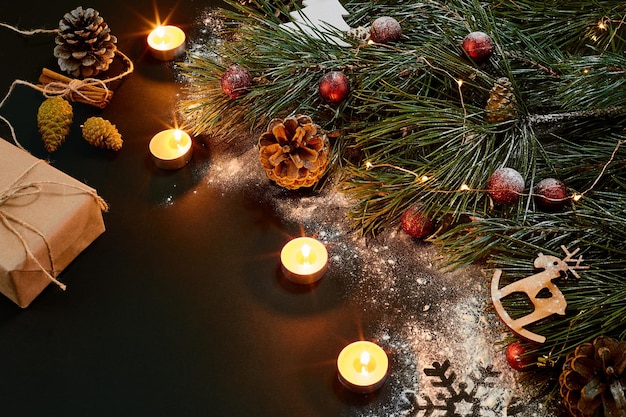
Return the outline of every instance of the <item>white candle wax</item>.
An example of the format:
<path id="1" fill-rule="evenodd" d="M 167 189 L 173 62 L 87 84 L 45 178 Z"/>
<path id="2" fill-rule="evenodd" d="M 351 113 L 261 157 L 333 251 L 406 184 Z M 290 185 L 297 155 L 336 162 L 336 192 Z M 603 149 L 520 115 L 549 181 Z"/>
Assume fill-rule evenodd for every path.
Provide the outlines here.
<path id="1" fill-rule="evenodd" d="M 185 132 L 179 129 L 168 129 L 158 133 L 150 140 L 149 149 L 155 163 L 159 168 L 166 169 L 177 169 L 181 168 L 187 164 L 191 158 L 192 150 L 192 142 L 190 136 Z"/>
<path id="2" fill-rule="evenodd" d="M 159 26 L 152 31 L 148 36 L 147 41 L 153 56 L 158 59 L 164 61 L 169 61 L 173 60 L 179 56 L 184 52 L 186 36 L 182 29 L 171 25 Z"/>
<path id="3" fill-rule="evenodd" d="M 281 252 L 281 259 L 282 269 L 286 277 L 291 281 L 300 284 L 311 284 L 319 280 L 324 274 L 327 268 L 328 254 L 324 245 L 320 242 L 312 238 L 306 237 L 301 237 L 292 240 L 285 245 Z"/>
<path id="4" fill-rule="evenodd" d="M 389 364 L 387 355 L 383 349 L 374 343 L 367 341 L 357 341 L 346 346 L 340 353 L 337 360 L 338 374 L 339 379 L 343 385 L 350 390 L 357 393 L 370 393 L 380 388 L 383 384 L 386 378 Z"/>

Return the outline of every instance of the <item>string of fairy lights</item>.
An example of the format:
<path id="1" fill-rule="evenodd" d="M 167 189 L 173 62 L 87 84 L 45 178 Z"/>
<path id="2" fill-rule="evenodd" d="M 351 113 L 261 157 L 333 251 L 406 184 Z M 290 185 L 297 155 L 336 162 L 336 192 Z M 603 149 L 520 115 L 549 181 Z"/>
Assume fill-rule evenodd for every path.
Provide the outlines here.
<path id="1" fill-rule="evenodd" d="M 367 170 L 371 169 L 388 167 L 416 177 L 413 182 L 420 182 L 428 192 L 442 194 L 474 192 L 477 193 L 489 193 L 488 189 L 471 188 L 468 184 L 463 183 L 456 189 L 441 189 L 429 187 L 428 183 L 432 181 L 432 177 L 414 172 L 408 169 L 388 163 L 376 164 L 366 161 L 364 166 Z M 600 172 L 588 188 L 581 192 L 574 192 L 563 198 L 554 198 L 534 193 L 521 193 L 516 190 L 508 189 L 504 190 L 518 195 L 522 197 L 540 197 L 547 200 L 555 202 L 561 202 L 569 200 L 574 202 L 578 202 L 588 193 L 592 191 L 600 180 L 604 175 L 609 166 L 613 161 L 618 151 L 622 145 L 626 144 L 626 139 L 618 141 L 609 159 L 604 163 Z"/>
<path id="2" fill-rule="evenodd" d="M 422 184 L 426 190 L 432 193 L 446 194 L 463 192 L 488 193 L 489 189 L 483 189 L 471 188 L 468 184 L 463 183 L 456 189 L 440 189 L 429 187 L 427 183 L 432 182 L 432 178 L 427 175 L 417 173 L 408 169 L 395 165 L 386 163 L 376 164 L 366 160 L 365 165 L 366 170 L 385 167 L 394 169 L 406 173 L 416 178 L 413 182 L 418 182 Z M 521 193 L 516 190 L 508 189 L 504 190 L 516 194 L 522 197 L 540 197 L 549 201 L 557 202 L 561 202 L 569 200 L 576 202 L 580 201 L 586 194 L 592 191 L 603 176 L 608 168 L 615 158 L 617 153 L 622 145 L 626 144 L 626 139 L 617 142 L 609 159 L 603 164 L 602 168 L 592 183 L 583 192 L 574 192 L 563 198 L 554 198 L 534 193 Z"/>
<path id="3" fill-rule="evenodd" d="M 432 177 L 424 174 L 420 174 L 405 168 L 395 165 L 387 163 L 374 164 L 370 161 L 365 161 L 365 166 L 366 170 L 378 168 L 391 168 L 409 174 L 415 178 L 413 183 L 417 182 L 421 183 L 426 190 L 431 193 L 445 194 L 474 192 L 475 193 L 489 193 L 488 189 L 471 188 L 467 183 L 462 183 L 457 189 L 442 189 L 430 187 L 427 183 L 432 183 Z M 626 144 L 626 138 L 617 142 L 609 158 L 602 166 L 600 171 L 594 180 L 584 191 L 571 193 L 567 196 L 563 198 L 555 198 L 531 192 L 525 193 L 510 189 L 502 190 L 516 194 L 521 197 L 540 197 L 546 200 L 554 202 L 562 202 L 570 200 L 575 203 L 579 202 L 584 196 L 593 190 L 604 175 L 606 171 L 615 158 L 622 145 Z M 396 51 L 414 55 L 418 61 L 427 65 L 432 69 L 445 74 L 457 83 L 460 103 L 464 113 L 464 121 L 467 117 L 467 111 L 464 102 L 462 88 L 465 82 L 463 79 L 455 77 L 444 69 L 435 66 L 425 58 L 418 55 L 413 51 L 406 51 L 390 45 L 377 43 L 376 45 L 392 49 Z M 606 43 L 605 50 L 611 42 L 621 26 L 626 24 L 626 14 L 620 19 L 612 19 L 607 16 L 603 17 L 594 25 L 598 31 L 607 31 L 611 25 L 617 23 L 617 26 L 611 35 L 611 39 Z M 591 37 L 594 42 L 599 40 L 596 34 Z M 374 43 L 371 39 L 365 43 L 369 45 Z M 590 69 L 584 69 L 583 74 L 589 73 Z"/>

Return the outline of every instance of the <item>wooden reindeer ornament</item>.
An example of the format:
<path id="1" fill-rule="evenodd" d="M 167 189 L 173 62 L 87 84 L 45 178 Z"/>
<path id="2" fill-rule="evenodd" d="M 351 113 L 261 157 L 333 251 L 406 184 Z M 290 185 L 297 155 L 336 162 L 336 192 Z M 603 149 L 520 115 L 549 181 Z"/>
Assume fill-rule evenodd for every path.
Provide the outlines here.
<path id="1" fill-rule="evenodd" d="M 564 295 L 552 281 L 564 275 L 566 279 L 568 272 L 578 279 L 577 269 L 588 269 L 580 264 L 584 261 L 581 255 L 578 259 L 572 259 L 579 250 L 579 247 L 570 253 L 565 246 L 561 246 L 566 256 L 562 260 L 557 257 L 540 253 L 534 262 L 534 268 L 544 269 L 542 271 L 499 288 L 500 278 L 503 272 L 497 268 L 494 273 L 491 284 L 491 295 L 495 310 L 502 321 L 515 333 L 522 338 L 539 343 L 544 343 L 547 338 L 523 328 L 526 326 L 555 314 L 564 315 L 567 305 Z M 524 293 L 528 296 L 534 307 L 534 311 L 520 318 L 512 319 L 503 307 L 501 300 L 511 294 L 515 292 Z M 539 293 L 546 288 L 551 294 L 549 298 L 538 297 Z"/>

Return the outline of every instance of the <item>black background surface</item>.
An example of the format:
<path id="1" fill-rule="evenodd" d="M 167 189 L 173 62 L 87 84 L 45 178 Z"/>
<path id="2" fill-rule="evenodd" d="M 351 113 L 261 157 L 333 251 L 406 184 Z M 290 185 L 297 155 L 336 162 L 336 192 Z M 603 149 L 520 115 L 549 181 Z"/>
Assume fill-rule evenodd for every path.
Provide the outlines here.
<path id="1" fill-rule="evenodd" d="M 74 104 L 74 124 L 67 142 L 51 156 L 45 152 L 37 132 L 36 114 L 43 95 L 27 87 L 18 86 L 0 112 L 11 122 L 21 143 L 35 156 L 49 160 L 53 166 L 95 188 L 112 207 L 104 216 L 107 231 L 85 250 L 59 277 L 68 287 L 66 293 L 51 285 L 24 311 L 2 296 L 0 302 L 0 416 L 324 416 L 340 416 L 356 403 L 371 400 L 348 394 L 337 384 L 335 360 L 343 345 L 359 338 L 358 312 L 346 302 L 345 292 L 331 269 L 318 286 L 306 290 L 284 284 L 278 271 L 280 247 L 299 232 L 299 225 L 282 221 L 253 197 L 242 192 L 224 193 L 203 183 L 198 164 L 210 163 L 214 149 L 197 139 L 191 165 L 174 172 L 158 170 L 149 158 L 148 143 L 153 135 L 173 123 L 175 104 L 180 87 L 172 63 L 157 62 L 148 54 L 145 39 L 157 15 L 191 32 L 198 15 L 214 2 L 206 1 L 94 0 L 88 5 L 69 0 L 13 2 L 0 8 L 0 21 L 26 29 L 56 29 L 62 15 L 80 5 L 97 9 L 118 38 L 118 48 L 135 61 L 135 72 L 114 85 L 114 101 L 104 110 Z M 15 78 L 35 83 L 43 67 L 59 71 L 53 53 L 54 35 L 23 36 L 0 27 L 0 90 L 3 96 Z M 81 139 L 79 124 L 91 115 L 99 115 L 115 123 L 126 141 L 118 153 L 93 148 Z M 0 136 L 11 142 L 9 129 L 1 125 Z"/>

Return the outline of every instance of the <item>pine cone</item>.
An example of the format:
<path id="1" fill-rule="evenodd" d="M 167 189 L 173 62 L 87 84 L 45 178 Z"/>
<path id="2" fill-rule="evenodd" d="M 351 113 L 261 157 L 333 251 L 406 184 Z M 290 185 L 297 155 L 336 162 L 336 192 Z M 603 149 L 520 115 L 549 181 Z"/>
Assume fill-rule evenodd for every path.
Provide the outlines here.
<path id="1" fill-rule="evenodd" d="M 82 130 L 83 138 L 90 144 L 103 149 L 108 149 L 117 151 L 121 149 L 123 142 L 122 138 L 116 127 L 111 122 L 100 117 L 89 117 L 82 126 Z"/>
<path id="2" fill-rule="evenodd" d="M 38 110 L 37 117 L 38 130 L 41 135 L 45 147 L 48 152 L 54 152 L 65 140 L 69 132 L 73 117 L 73 110 L 71 104 L 61 96 L 57 96 L 43 101 Z"/>
<path id="3" fill-rule="evenodd" d="M 318 134 L 319 127 L 313 123 L 310 117 L 303 115 L 299 115 L 295 117 L 289 117 L 283 120 L 275 119 L 269 123 L 267 131 L 261 135 L 258 141 L 260 149 L 260 161 L 269 178 L 281 186 L 290 189 L 313 186 L 323 176 L 329 161 L 329 142 L 326 134 Z"/>
<path id="4" fill-rule="evenodd" d="M 515 96 L 512 90 L 512 85 L 509 79 L 505 77 L 500 77 L 495 83 L 490 92 L 490 95 L 485 108 L 487 120 L 491 123 L 498 123 L 513 119 L 517 116 L 517 105 Z"/>
<path id="5" fill-rule="evenodd" d="M 591 343 L 582 343 L 572 352 L 568 355 L 559 378 L 560 392 L 567 407 L 573 416 L 580 417 L 594 417 L 609 416 L 622 417 L 626 416 L 626 399 L 624 391 L 626 384 L 626 341 L 620 341 L 604 336 L 600 336 Z"/>
<path id="6" fill-rule="evenodd" d="M 61 69 L 76 78 L 93 76 L 108 69 L 115 56 L 117 38 L 110 34 L 110 29 L 107 24 L 97 11 L 92 8 L 84 9 L 80 6 L 65 15 L 59 23 L 59 33 L 54 41 L 57 45 L 54 49 L 54 56 L 58 58 L 58 63 Z"/>

